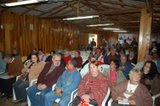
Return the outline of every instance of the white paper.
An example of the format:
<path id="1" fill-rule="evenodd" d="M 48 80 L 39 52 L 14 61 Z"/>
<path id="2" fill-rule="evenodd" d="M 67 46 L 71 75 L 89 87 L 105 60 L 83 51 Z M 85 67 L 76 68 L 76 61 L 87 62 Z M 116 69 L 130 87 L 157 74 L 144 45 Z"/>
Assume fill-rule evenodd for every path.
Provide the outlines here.
<path id="1" fill-rule="evenodd" d="M 118 100 L 118 104 L 129 105 L 128 99 L 124 99 L 122 100 Z"/>

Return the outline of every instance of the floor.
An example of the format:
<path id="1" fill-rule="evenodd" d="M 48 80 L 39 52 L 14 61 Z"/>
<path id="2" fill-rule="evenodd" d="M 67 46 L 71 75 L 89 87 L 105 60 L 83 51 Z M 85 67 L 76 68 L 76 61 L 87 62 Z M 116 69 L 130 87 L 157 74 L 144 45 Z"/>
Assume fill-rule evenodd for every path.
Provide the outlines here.
<path id="1" fill-rule="evenodd" d="M 13 103 L 13 99 L 11 98 L 8 99 L 4 98 L 0 98 L 0 106 L 22 106 L 20 103 L 18 104 Z"/>

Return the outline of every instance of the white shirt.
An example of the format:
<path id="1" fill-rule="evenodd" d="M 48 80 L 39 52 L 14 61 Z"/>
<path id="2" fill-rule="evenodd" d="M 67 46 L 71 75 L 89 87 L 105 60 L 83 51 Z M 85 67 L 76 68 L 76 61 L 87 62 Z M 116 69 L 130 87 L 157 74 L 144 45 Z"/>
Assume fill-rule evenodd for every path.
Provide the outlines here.
<path id="1" fill-rule="evenodd" d="M 126 91 L 122 94 L 127 98 L 128 98 L 132 96 L 138 86 L 138 83 L 137 85 L 129 83 L 131 82 L 129 80 L 128 83 Z"/>

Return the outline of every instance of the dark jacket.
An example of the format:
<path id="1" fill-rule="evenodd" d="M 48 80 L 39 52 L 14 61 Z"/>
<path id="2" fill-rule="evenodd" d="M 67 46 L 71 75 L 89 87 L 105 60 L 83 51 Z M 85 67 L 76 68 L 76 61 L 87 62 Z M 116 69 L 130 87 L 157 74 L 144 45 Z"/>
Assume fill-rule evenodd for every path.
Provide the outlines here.
<path id="1" fill-rule="evenodd" d="M 62 64 L 54 69 L 54 71 L 53 71 L 49 74 L 47 75 L 48 72 L 52 64 L 52 62 L 48 63 L 47 62 L 43 69 L 38 78 L 37 84 L 41 84 L 39 83 L 45 84 L 48 86 L 46 87 L 51 87 L 52 85 L 56 83 L 59 77 L 63 72 L 65 69 L 64 65 Z"/>

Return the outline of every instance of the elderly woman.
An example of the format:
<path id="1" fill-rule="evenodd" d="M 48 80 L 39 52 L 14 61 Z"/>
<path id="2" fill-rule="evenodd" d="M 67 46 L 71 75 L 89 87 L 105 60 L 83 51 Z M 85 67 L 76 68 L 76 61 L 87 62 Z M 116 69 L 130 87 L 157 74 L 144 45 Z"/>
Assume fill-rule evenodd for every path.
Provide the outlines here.
<path id="1" fill-rule="evenodd" d="M 141 76 L 141 72 L 137 70 L 131 70 L 129 76 L 130 80 L 128 80 L 124 81 L 114 88 L 114 90 L 113 90 L 111 95 L 113 100 L 114 100 L 113 104 L 112 105 L 114 106 L 118 104 L 114 101 L 118 101 L 119 102 L 123 100 L 128 101 L 129 105 L 144 106 L 152 106 L 152 98 L 148 90 L 144 85 L 140 83 Z"/>
<path id="2" fill-rule="evenodd" d="M 103 74 L 99 72 L 98 68 L 98 64 L 97 61 L 91 61 L 89 65 L 89 70 L 90 72 L 85 75 L 81 81 L 79 86 L 78 89 L 78 95 L 81 99 L 83 102 L 91 104 L 98 104 L 98 106 L 101 106 L 102 102 L 104 98 L 107 93 L 108 87 L 107 83 L 107 79 L 103 76 Z"/>
<path id="3" fill-rule="evenodd" d="M 28 66 L 22 69 L 22 73 L 18 80 L 13 84 L 13 87 L 15 91 L 16 98 L 17 100 L 15 102 L 25 101 L 24 102 L 27 100 L 26 89 L 29 85 L 29 82 L 32 80 L 37 79 L 45 64 L 44 62 L 40 62 L 38 56 L 38 54 L 34 53 L 32 54 L 31 55 L 31 64 L 28 64 Z"/>
<path id="4" fill-rule="evenodd" d="M 113 60 L 111 60 L 110 67 L 110 69 L 109 70 L 105 70 L 104 73 L 105 77 L 106 76 L 108 84 L 111 89 L 115 86 L 119 84 L 121 82 L 125 80 L 126 80 L 125 76 L 124 76 L 122 71 L 118 69 L 118 65 L 119 67 L 118 62 L 119 61 Z"/>

